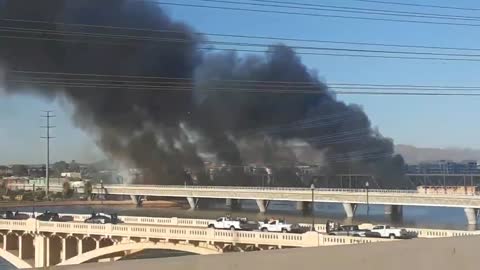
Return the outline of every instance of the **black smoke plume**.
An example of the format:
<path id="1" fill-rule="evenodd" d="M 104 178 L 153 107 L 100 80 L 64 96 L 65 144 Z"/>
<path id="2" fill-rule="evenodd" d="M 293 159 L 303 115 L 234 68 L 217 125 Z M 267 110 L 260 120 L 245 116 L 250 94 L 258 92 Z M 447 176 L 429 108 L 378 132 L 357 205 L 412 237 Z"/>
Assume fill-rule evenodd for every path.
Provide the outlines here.
<path id="1" fill-rule="evenodd" d="M 351 172 L 375 174 L 388 186 L 398 185 L 404 160 L 393 154 L 392 141 L 383 137 L 371 127 L 368 117 L 358 106 L 341 103 L 315 75 L 304 66 L 293 50 L 281 44 L 275 44 L 263 55 L 240 55 L 235 52 L 204 52 L 206 38 L 194 32 L 189 26 L 171 19 L 159 5 L 152 2 L 117 0 L 48 0 L 38 1 L 16 0 L 0 0 L 0 24 L 3 29 L 0 46 L 0 62 L 7 93 L 27 93 L 53 97 L 65 97 L 73 104 L 75 124 L 93 135 L 103 151 L 114 159 L 144 170 L 147 175 L 144 182 L 163 184 L 183 183 L 188 172 L 196 174 L 201 182 L 208 182 L 208 173 L 205 169 L 205 154 L 211 154 L 218 163 L 226 163 L 230 168 L 222 183 L 236 185 L 256 184 L 241 167 L 249 163 L 263 164 L 281 171 L 292 168 L 300 162 L 320 162 L 321 174 L 331 174 Z M 281 185 L 299 185 L 298 180 L 292 172 L 277 177 Z M 304 159 L 297 153 L 301 147 L 315 149 L 313 157 Z M 112 27 L 92 27 L 91 25 L 116 26 Z M 138 29 L 156 29 L 151 31 Z"/>

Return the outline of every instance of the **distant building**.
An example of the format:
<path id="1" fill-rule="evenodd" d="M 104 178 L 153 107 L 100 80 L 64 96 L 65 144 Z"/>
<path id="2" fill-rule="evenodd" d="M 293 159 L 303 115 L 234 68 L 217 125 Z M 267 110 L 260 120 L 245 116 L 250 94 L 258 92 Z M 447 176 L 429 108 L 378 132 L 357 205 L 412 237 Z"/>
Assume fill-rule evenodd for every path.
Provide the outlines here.
<path id="1" fill-rule="evenodd" d="M 28 172 L 28 176 L 33 177 L 40 177 L 45 176 L 46 172 L 45 165 L 28 165 L 28 169 L 27 167 Z"/>
<path id="2" fill-rule="evenodd" d="M 13 175 L 13 171 L 11 166 L 0 166 L 0 176 L 9 176 Z"/>
<path id="3" fill-rule="evenodd" d="M 46 185 L 46 178 L 37 178 L 33 179 L 28 180 L 28 184 L 33 185 L 42 186 Z M 63 185 L 63 183 L 67 180 L 64 178 L 50 178 L 49 181 L 49 185 Z"/>
<path id="4" fill-rule="evenodd" d="M 68 178 L 77 178 L 81 179 L 82 178 L 82 174 L 79 172 L 62 172 L 61 175 L 61 177 Z"/>
<path id="5" fill-rule="evenodd" d="M 422 162 L 418 164 L 411 164 L 407 165 L 407 173 L 412 174 L 480 174 L 480 168 L 478 162 L 474 160 L 467 160 L 459 162 L 455 162 L 450 160 L 437 160 L 439 161 L 426 162 Z"/>

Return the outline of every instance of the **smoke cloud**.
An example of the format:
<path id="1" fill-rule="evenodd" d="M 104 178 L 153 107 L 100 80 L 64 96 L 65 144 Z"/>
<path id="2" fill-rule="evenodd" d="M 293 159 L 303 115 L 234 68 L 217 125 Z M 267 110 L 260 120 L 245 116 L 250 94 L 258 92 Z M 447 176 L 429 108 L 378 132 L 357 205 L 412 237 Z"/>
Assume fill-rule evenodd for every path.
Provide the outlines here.
<path id="1" fill-rule="evenodd" d="M 52 97 L 61 96 L 67 98 L 74 106 L 73 119 L 76 125 L 95 137 L 98 145 L 108 156 L 129 166 L 144 169 L 146 183 L 165 184 L 183 183 L 188 177 L 186 170 L 196 175 L 201 183 L 209 182 L 203 156 L 210 155 L 218 162 L 232 166 L 223 184 L 242 185 L 255 185 L 240 166 L 251 163 L 263 164 L 283 172 L 301 162 L 321 162 L 320 167 L 324 174 L 344 173 L 349 171 L 374 174 L 384 181 L 384 186 L 398 186 L 403 164 L 402 157 L 394 156 L 392 140 L 383 137 L 373 129 L 367 115 L 356 105 L 348 105 L 337 100 L 324 83 L 304 65 L 292 49 L 281 44 L 275 44 L 263 55 L 246 55 L 233 52 L 203 52 L 205 38 L 195 33 L 190 27 L 169 17 L 162 8 L 151 2 L 119 0 L 46 0 L 42 1 L 0 0 L 0 18 L 67 23 L 59 24 L 5 20 L 0 21 L 1 26 L 16 29 L 5 33 L 0 44 L 0 69 L 6 72 L 3 82 L 9 94 L 28 93 Z M 299 185 L 294 173 L 288 172 L 280 183 L 287 185 Z M 124 39 L 99 37 L 93 34 L 120 35 Z M 122 28 L 95 28 L 84 25 L 108 25 Z M 32 32 L 31 28 L 42 29 L 42 33 Z M 156 31 L 141 31 L 132 29 L 156 29 Z M 151 42 L 152 38 L 168 42 Z"/>

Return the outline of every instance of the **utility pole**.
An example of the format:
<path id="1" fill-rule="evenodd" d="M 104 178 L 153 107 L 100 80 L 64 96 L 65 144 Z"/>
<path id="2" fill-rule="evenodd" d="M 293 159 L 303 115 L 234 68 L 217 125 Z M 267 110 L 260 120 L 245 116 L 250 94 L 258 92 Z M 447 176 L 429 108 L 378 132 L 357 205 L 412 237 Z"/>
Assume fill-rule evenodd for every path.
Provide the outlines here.
<path id="1" fill-rule="evenodd" d="M 40 138 L 46 139 L 46 175 L 45 173 L 46 181 L 46 199 L 49 200 L 49 189 L 50 185 L 49 178 L 50 156 L 50 139 L 51 139 L 55 138 L 50 136 L 50 129 L 56 127 L 50 125 L 50 119 L 56 116 L 51 113 L 54 111 L 50 111 L 46 110 L 48 111 L 43 111 L 44 114 L 40 116 L 47 119 L 46 120 L 46 126 L 41 127 L 46 129 L 46 136 Z"/>

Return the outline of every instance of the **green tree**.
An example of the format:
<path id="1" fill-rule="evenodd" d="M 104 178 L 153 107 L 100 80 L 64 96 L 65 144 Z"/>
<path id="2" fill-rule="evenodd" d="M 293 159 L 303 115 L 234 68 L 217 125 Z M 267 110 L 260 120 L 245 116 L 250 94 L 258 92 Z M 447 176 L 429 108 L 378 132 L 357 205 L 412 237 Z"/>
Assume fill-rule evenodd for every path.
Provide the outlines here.
<path id="1" fill-rule="evenodd" d="M 80 172 L 80 165 L 74 160 L 72 160 L 68 167 L 69 171 L 74 172 Z"/>
<path id="2" fill-rule="evenodd" d="M 28 176 L 28 169 L 26 165 L 13 165 L 12 167 L 12 171 L 14 176 Z"/>
<path id="3" fill-rule="evenodd" d="M 73 196 L 73 188 L 72 190 L 71 185 L 69 181 L 65 181 L 63 184 L 63 188 L 62 193 L 63 198 L 69 198 Z"/>
<path id="4" fill-rule="evenodd" d="M 54 171 L 55 175 L 60 176 L 62 172 L 68 171 L 69 165 L 67 162 L 63 161 L 58 161 L 52 165 L 52 167 Z"/>

